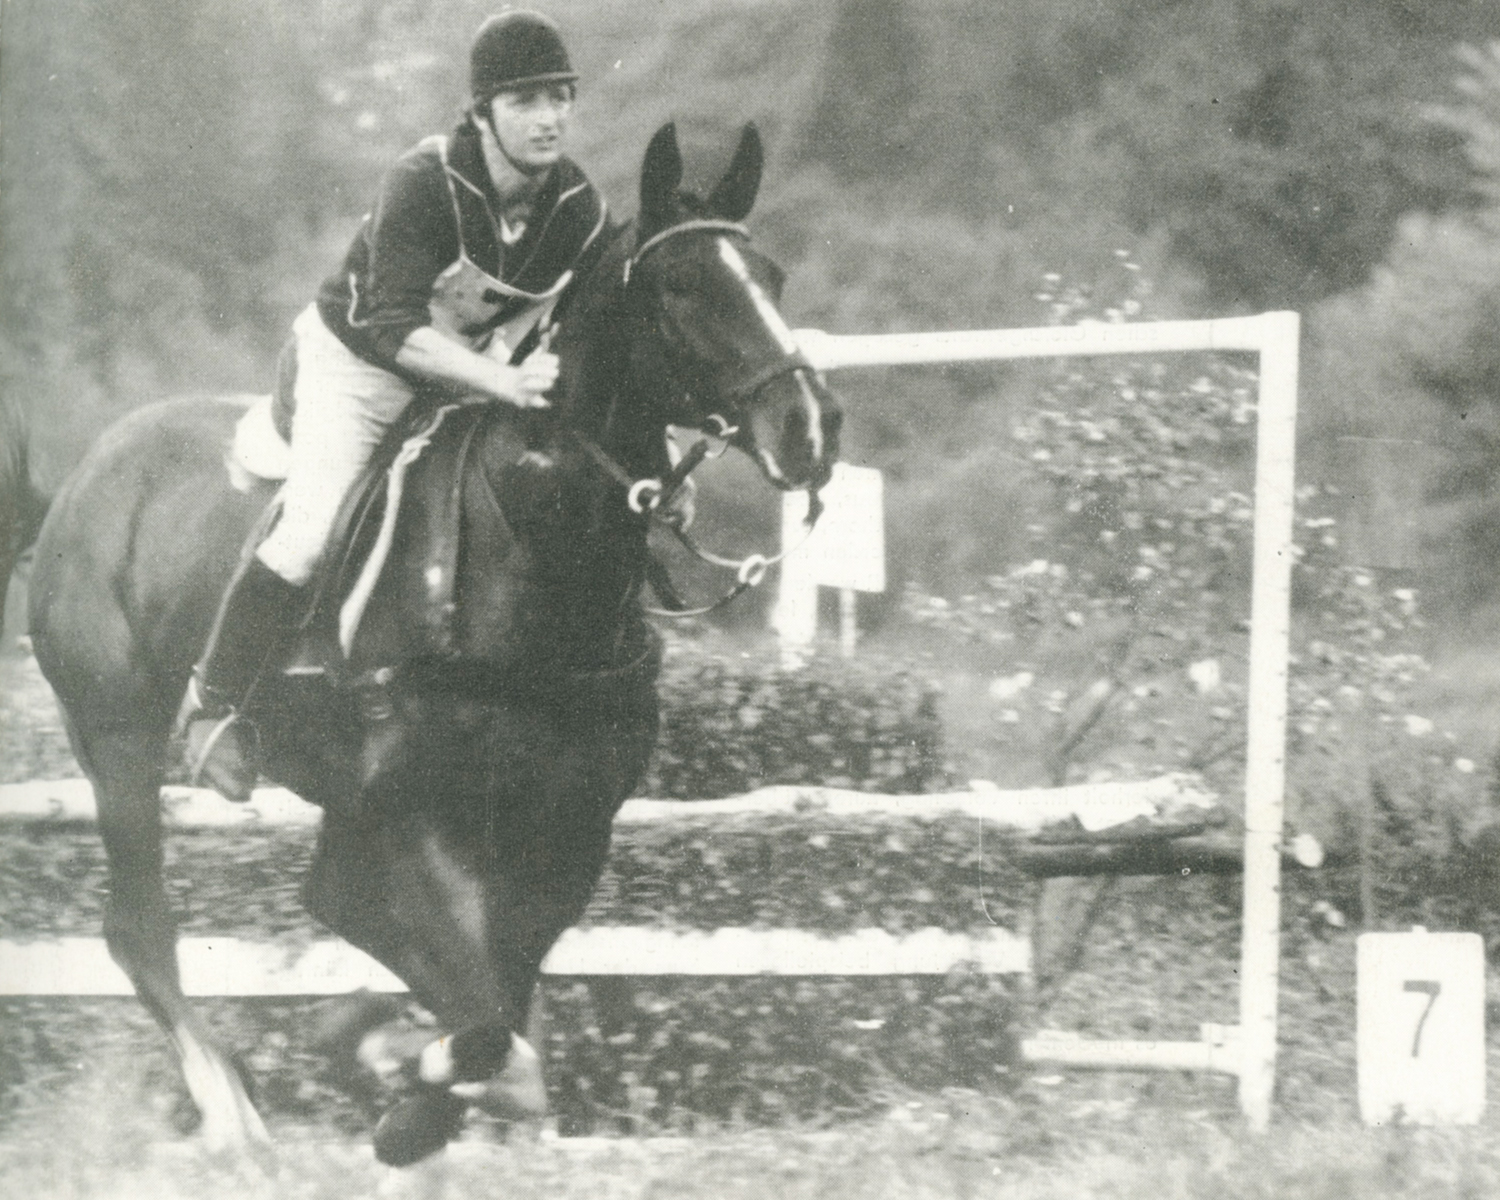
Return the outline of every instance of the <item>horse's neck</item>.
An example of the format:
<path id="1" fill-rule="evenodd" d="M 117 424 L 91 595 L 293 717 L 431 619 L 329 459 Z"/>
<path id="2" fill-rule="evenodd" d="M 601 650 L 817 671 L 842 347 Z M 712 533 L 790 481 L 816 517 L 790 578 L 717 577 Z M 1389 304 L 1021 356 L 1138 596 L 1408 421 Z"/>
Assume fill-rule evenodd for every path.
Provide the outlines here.
<path id="1" fill-rule="evenodd" d="M 633 318 L 627 309 L 620 275 L 630 238 L 626 234 L 592 274 L 574 308 L 573 319 L 565 325 L 559 348 L 563 373 L 559 399 L 559 427 L 592 442 L 635 479 L 659 476 L 666 462 L 665 424 L 658 414 L 664 397 L 645 393 L 632 377 L 630 367 Z"/>

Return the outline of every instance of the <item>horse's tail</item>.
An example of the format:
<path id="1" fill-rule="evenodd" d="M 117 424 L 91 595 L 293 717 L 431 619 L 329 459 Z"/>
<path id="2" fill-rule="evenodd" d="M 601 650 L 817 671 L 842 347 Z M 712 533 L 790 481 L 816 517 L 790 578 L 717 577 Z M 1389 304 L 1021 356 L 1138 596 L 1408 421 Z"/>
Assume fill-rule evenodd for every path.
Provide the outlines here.
<path id="1" fill-rule="evenodd" d="M 9 398 L 0 398 L 0 592 L 1 596 L 20 555 L 34 542 L 51 501 L 36 485 L 30 474 L 28 445 L 29 435 L 25 415 L 17 404 Z"/>

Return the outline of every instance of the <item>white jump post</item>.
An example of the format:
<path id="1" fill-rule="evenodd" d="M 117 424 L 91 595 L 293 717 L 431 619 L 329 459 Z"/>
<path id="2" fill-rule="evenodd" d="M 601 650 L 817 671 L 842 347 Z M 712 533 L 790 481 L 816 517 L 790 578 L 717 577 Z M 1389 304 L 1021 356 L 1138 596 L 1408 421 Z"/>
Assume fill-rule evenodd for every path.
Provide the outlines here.
<path id="1" fill-rule="evenodd" d="M 1244 912 L 1240 976 L 1240 1025 L 1201 1043 L 1107 1043 L 1091 1054 L 1087 1043 L 1058 1045 L 1067 1039 L 1032 1039 L 1023 1047 L 1029 1058 L 1083 1065 L 1141 1068 L 1196 1068 L 1229 1072 L 1238 1076 L 1240 1104 L 1252 1128 L 1261 1132 L 1269 1123 L 1275 1072 L 1279 971 L 1280 853 L 1283 819 L 1287 669 L 1289 648 L 1299 316 L 1289 311 L 1226 319 L 1059 326 L 1024 329 L 838 336 L 815 330 L 797 330 L 798 345 L 819 369 L 1016 360 L 1026 358 L 1228 350 L 1258 354 L 1260 373 L 1255 482 L 1247 766 L 1245 788 Z"/>

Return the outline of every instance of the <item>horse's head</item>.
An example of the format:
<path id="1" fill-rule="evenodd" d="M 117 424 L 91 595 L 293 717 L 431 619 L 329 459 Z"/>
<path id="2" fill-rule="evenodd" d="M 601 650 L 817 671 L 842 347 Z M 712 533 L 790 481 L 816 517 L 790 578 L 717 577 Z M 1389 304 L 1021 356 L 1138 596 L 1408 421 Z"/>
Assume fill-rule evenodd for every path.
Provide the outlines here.
<path id="1" fill-rule="evenodd" d="M 666 422 L 723 434 L 758 463 L 768 480 L 782 489 L 818 488 L 827 482 L 837 457 L 842 411 L 836 398 L 802 353 L 777 307 L 783 276 L 777 265 L 751 249 L 742 222 L 754 204 L 764 156 L 756 127 L 746 124 L 730 166 L 706 198 L 682 190 L 683 163 L 673 124 L 667 124 L 653 138 L 645 155 L 635 244 L 626 267 L 626 294 L 648 331 L 636 344 L 632 364 L 636 379 L 654 390 Z"/>

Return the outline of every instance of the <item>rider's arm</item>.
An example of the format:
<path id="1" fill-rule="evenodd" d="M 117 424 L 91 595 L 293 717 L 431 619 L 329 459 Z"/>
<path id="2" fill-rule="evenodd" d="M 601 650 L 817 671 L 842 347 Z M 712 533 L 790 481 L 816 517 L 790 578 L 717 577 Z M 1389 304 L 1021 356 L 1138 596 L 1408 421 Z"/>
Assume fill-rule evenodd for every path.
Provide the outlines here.
<path id="1" fill-rule="evenodd" d="M 459 255 L 458 237 L 441 162 L 434 147 L 424 144 L 402 156 L 383 180 L 380 195 L 362 231 L 363 257 L 355 256 L 356 277 L 352 279 L 354 298 L 348 321 L 365 343 L 361 352 L 382 367 L 393 368 L 410 333 L 431 323 L 429 304 L 434 280 Z"/>
<path id="2" fill-rule="evenodd" d="M 368 264 L 358 315 L 374 358 L 395 369 L 488 399 L 501 399 L 524 407 L 546 405 L 540 397 L 556 380 L 556 360 L 549 354 L 534 355 L 516 368 L 476 353 L 430 325 L 429 302 L 433 281 L 459 254 L 457 234 L 441 163 L 430 146 L 405 155 L 389 173 L 364 234 L 368 249 Z"/>
<path id="3" fill-rule="evenodd" d="M 411 330 L 395 356 L 396 365 L 409 373 L 479 394 L 484 398 L 499 398 L 523 407 L 546 406 L 541 396 L 556 380 L 556 358 L 546 351 L 534 354 L 516 367 L 473 352 L 429 325 Z"/>

